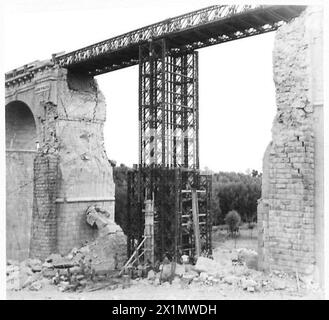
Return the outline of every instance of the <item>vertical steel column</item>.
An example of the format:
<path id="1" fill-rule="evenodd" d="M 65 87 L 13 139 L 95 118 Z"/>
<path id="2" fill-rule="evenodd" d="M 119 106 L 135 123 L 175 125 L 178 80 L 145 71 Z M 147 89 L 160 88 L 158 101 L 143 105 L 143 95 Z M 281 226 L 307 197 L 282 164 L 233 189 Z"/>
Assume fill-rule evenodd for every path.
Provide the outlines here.
<path id="1" fill-rule="evenodd" d="M 195 92 L 194 96 L 195 102 L 195 116 L 196 120 L 195 127 L 195 169 L 199 169 L 199 63 L 198 52 L 195 52 L 194 57 L 194 80 Z"/>
<path id="2" fill-rule="evenodd" d="M 138 139 L 139 145 L 138 155 L 139 163 L 140 165 L 143 161 L 144 162 L 142 158 L 143 142 L 142 138 L 143 136 L 143 123 L 142 114 L 144 110 L 143 106 L 145 102 L 143 100 L 145 96 L 144 94 L 143 96 L 143 87 L 145 87 L 143 73 L 143 67 L 145 67 L 144 63 L 143 62 L 143 51 L 142 46 L 139 46 L 139 72 L 138 76 L 139 86 L 138 98 L 139 100 L 139 107 L 138 111 L 139 119 L 139 135 Z"/>
<path id="3" fill-rule="evenodd" d="M 161 46 L 161 74 L 161 124 L 161 129 L 162 153 L 162 166 L 166 166 L 166 153 L 167 149 L 166 148 L 168 147 L 166 141 L 166 129 L 167 125 L 166 118 L 166 109 L 167 105 L 166 96 L 166 56 L 167 52 L 166 47 L 166 43 L 165 39 L 162 39 Z"/>
<path id="4" fill-rule="evenodd" d="M 138 207 L 133 212 L 139 211 L 142 215 L 137 214 L 136 227 L 139 231 L 134 233 L 134 237 L 140 237 L 144 230 L 144 213 L 142 213 L 144 202 L 154 198 L 154 251 L 157 259 L 161 259 L 166 251 L 170 252 L 177 259 L 179 254 L 186 253 L 193 255 L 195 251 L 193 238 L 186 228 L 188 222 L 192 215 L 191 189 L 200 187 L 199 158 L 199 145 L 198 134 L 199 130 L 198 87 L 198 57 L 196 52 L 188 53 L 174 53 L 169 50 L 169 46 L 165 39 L 160 39 L 140 46 L 139 51 L 139 144 L 140 148 L 139 157 L 139 167 L 135 175 L 137 180 L 133 187 L 138 195 L 129 192 L 137 198 Z M 200 222 L 200 237 L 208 244 L 209 235 L 206 221 L 202 218 Z M 200 204 L 200 217 L 205 215 L 206 206 Z M 131 200 L 128 205 L 135 204 Z M 197 200 L 203 204 L 203 199 Z M 134 219 L 130 219 L 132 224 Z"/>
<path id="5" fill-rule="evenodd" d="M 191 165 L 189 162 L 189 137 L 188 135 L 189 131 L 189 127 L 188 118 L 189 114 L 187 98 L 188 86 L 188 60 L 187 62 L 188 55 L 182 55 L 181 57 L 182 61 L 181 66 L 182 64 L 181 77 L 181 98 L 182 118 L 182 122 L 183 130 L 182 128 L 183 142 L 183 165 L 186 169 L 187 168 Z"/>

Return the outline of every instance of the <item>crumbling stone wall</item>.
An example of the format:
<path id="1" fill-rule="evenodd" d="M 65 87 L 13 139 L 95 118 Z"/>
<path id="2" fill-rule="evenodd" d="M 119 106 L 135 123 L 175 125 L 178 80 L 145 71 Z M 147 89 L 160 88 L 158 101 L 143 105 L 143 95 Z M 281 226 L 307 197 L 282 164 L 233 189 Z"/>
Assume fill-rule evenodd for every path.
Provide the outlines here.
<path id="1" fill-rule="evenodd" d="M 60 174 L 57 199 L 58 225 L 58 249 L 60 253 L 65 254 L 73 247 L 81 246 L 87 240 L 94 239 L 98 232 L 86 224 L 85 211 L 91 204 L 98 204 L 111 214 L 111 219 L 114 221 L 114 185 L 111 166 L 106 155 L 104 147 L 103 127 L 106 116 L 106 108 L 105 99 L 99 89 L 95 79 L 89 76 L 68 73 L 62 69 L 57 88 L 58 92 L 56 130 L 58 142 L 58 150 L 60 158 L 59 169 Z"/>
<path id="2" fill-rule="evenodd" d="M 264 169 L 262 195 L 258 207 L 259 229 L 259 265 L 265 269 L 276 269 L 307 274 L 314 274 L 323 261 L 316 248 L 316 233 L 321 226 L 316 224 L 318 217 L 323 215 L 323 211 L 315 204 L 323 201 L 315 193 L 317 185 L 315 178 L 316 174 L 324 168 L 315 168 L 315 162 L 319 155 L 315 147 L 319 140 L 322 133 L 315 130 L 315 108 L 323 106 L 322 93 L 322 75 L 319 71 L 321 67 L 321 52 L 322 36 L 321 32 L 322 18 L 321 8 L 315 7 L 308 7 L 300 16 L 280 28 L 276 35 L 273 53 L 273 70 L 276 94 L 277 113 L 273 123 L 272 132 L 272 141 L 267 150 L 264 159 Z"/>
<path id="3" fill-rule="evenodd" d="M 31 227 L 32 219 L 33 196 L 34 180 L 34 159 L 37 154 L 37 141 L 42 145 L 43 125 L 42 121 L 45 112 L 44 105 L 45 101 L 53 101 L 55 94 L 55 85 L 56 73 L 51 68 L 46 68 L 40 72 L 36 73 L 33 79 L 26 77 L 18 79 L 6 88 L 6 197 L 6 253 L 8 259 L 22 260 L 27 258 L 30 253 Z"/>
<path id="4" fill-rule="evenodd" d="M 56 251 L 57 239 L 57 221 L 56 206 L 57 182 L 58 160 L 57 154 L 48 153 L 39 153 L 34 160 L 34 180 L 33 203 L 33 209 L 31 235 L 30 250 L 30 255 L 37 258 L 44 258 Z"/>
<path id="5" fill-rule="evenodd" d="M 97 237 L 99 231 L 86 223 L 86 209 L 91 205 L 100 205 L 109 213 L 110 219 L 114 222 L 114 185 L 111 166 L 106 155 L 103 143 L 103 129 L 106 113 L 106 106 L 104 98 L 98 87 L 96 80 L 90 76 L 69 73 L 64 69 L 47 62 L 39 62 L 40 70 L 35 72 L 33 78 L 23 77 L 6 87 L 6 104 L 10 105 L 19 101 L 30 107 L 32 120 L 34 117 L 36 133 L 33 137 L 21 136 L 28 139 L 13 140 L 22 129 L 31 129 L 31 126 L 21 126 L 16 131 L 13 124 L 17 123 L 17 113 L 7 121 L 6 140 L 11 141 L 21 141 L 22 148 L 31 144 L 35 149 L 29 151 L 29 158 L 14 155 L 7 144 L 7 181 L 10 185 L 7 189 L 7 245 L 7 257 L 21 260 L 29 256 L 43 258 L 52 251 L 66 254 L 74 247 L 78 247 Z M 10 197 L 8 191 L 20 186 L 20 190 L 28 193 L 29 201 L 21 201 L 18 193 Z M 19 250 L 13 237 L 16 226 L 20 236 L 19 243 L 24 242 L 24 248 Z M 17 209 L 19 209 L 19 215 L 27 219 L 17 219 Z M 48 190 L 43 188 L 44 184 L 49 186 Z M 8 177 L 9 172 L 14 177 Z M 36 178 L 42 176 L 41 180 Z M 38 151 L 36 141 L 38 141 Z"/>

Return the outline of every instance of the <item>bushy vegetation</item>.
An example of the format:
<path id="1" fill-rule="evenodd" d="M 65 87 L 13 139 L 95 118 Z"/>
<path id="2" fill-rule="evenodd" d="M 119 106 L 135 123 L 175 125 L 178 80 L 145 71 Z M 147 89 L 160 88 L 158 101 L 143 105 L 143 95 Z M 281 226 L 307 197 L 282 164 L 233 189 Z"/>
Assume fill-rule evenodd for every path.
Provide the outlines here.
<path id="1" fill-rule="evenodd" d="M 212 184 L 212 195 L 211 206 L 212 220 L 214 225 L 223 224 L 225 223 L 225 217 L 230 211 L 235 210 L 240 214 L 242 222 L 247 222 L 251 225 L 256 221 L 257 213 L 257 201 L 261 196 L 261 174 L 254 170 L 249 174 L 231 172 L 225 172 L 213 173 Z M 115 186 L 115 196 L 116 200 L 115 209 L 115 222 L 120 225 L 124 232 L 126 233 L 127 229 L 127 173 L 130 168 L 122 164 L 119 166 L 114 166 L 113 171 Z"/>
<path id="2" fill-rule="evenodd" d="M 224 220 L 228 227 L 228 229 L 231 235 L 236 234 L 234 233 L 238 232 L 239 226 L 241 221 L 241 217 L 237 211 L 233 210 L 229 212 L 228 212 Z"/>
<path id="3" fill-rule="evenodd" d="M 127 233 L 127 173 L 130 168 L 122 164 L 119 166 L 115 166 L 113 169 L 113 175 L 115 186 L 115 221 L 123 230 L 126 235 Z"/>
<path id="4" fill-rule="evenodd" d="M 213 174 L 212 185 L 212 202 L 211 206 L 212 210 L 212 219 L 214 225 L 223 224 L 225 223 L 225 217 L 229 211 L 234 210 L 238 211 L 241 216 L 242 222 L 246 222 L 251 223 L 256 221 L 257 215 L 257 201 L 261 196 L 261 174 L 254 170 L 249 174 L 231 172 L 221 172 Z"/>

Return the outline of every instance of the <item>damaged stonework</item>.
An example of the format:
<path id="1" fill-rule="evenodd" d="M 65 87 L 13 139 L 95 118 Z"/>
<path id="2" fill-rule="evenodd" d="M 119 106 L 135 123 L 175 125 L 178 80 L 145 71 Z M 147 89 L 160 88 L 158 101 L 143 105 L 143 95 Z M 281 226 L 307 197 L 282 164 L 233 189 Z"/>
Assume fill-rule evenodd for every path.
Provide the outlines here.
<path id="1" fill-rule="evenodd" d="M 50 65 L 48 61 L 36 61 L 30 64 L 35 66 L 36 71 L 33 78 L 27 77 L 18 78 L 6 87 L 5 95 L 6 101 L 6 190 L 6 253 L 8 259 L 23 260 L 29 257 L 31 236 L 33 203 L 35 184 L 42 180 L 35 180 L 38 176 L 34 169 L 35 163 L 34 159 L 45 152 L 53 153 L 56 148 L 56 142 L 46 128 L 54 132 L 54 126 L 46 124 L 53 118 L 52 111 L 56 112 L 56 82 L 58 70 Z"/>
<path id="2" fill-rule="evenodd" d="M 265 153 L 263 165 L 262 197 L 258 204 L 259 264 L 262 269 L 280 269 L 288 272 L 300 274 L 313 274 L 318 281 L 318 271 L 322 272 L 323 260 L 323 246 L 319 249 L 316 244 L 319 240 L 316 235 L 324 227 L 317 222 L 323 218 L 323 198 L 316 190 L 320 181 L 314 179 L 322 169 L 323 176 L 323 167 L 314 165 L 320 159 L 323 146 L 320 142 L 324 133 L 314 129 L 323 119 L 320 114 L 316 121 L 317 108 L 323 109 L 322 86 L 322 36 L 321 32 L 322 24 L 322 12 L 320 7 L 308 7 L 300 16 L 280 28 L 276 35 L 273 53 L 273 70 L 276 94 L 277 113 L 273 123 L 272 132 L 272 140 Z"/>
<path id="3" fill-rule="evenodd" d="M 98 205 L 109 213 L 109 219 L 114 222 L 114 186 L 112 170 L 104 148 L 103 129 L 106 116 L 106 106 L 104 97 L 93 77 L 79 74 L 73 74 L 49 61 L 32 63 L 39 69 L 30 77 L 11 82 L 6 88 L 6 143 L 8 170 L 14 177 L 7 180 L 7 258 L 22 260 L 29 256 L 43 259 L 53 251 L 65 255 L 74 247 L 80 247 L 86 243 L 95 240 L 99 233 L 96 228 L 91 228 L 86 222 L 85 209 L 91 205 Z M 26 166 L 24 176 L 20 168 L 25 165 L 18 161 L 14 162 L 10 159 L 24 159 L 29 156 L 30 165 Z M 24 205 L 20 211 L 18 220 L 14 208 L 18 208 L 22 198 Z M 21 145 L 27 146 L 26 139 L 30 144 L 28 150 L 22 150 Z M 15 127 L 15 122 L 20 125 Z"/>
<path id="4" fill-rule="evenodd" d="M 111 218 L 111 214 L 98 206 L 93 205 L 89 207 L 88 208 L 86 212 L 86 219 L 88 224 L 93 227 L 96 225 L 99 233 L 99 236 L 106 235 L 117 232 L 122 232 L 121 228 L 116 224 L 115 224 Z"/>
<path id="5" fill-rule="evenodd" d="M 121 228 L 117 225 L 114 222 L 111 218 L 111 214 L 99 206 L 91 205 L 86 212 L 86 222 L 92 227 L 97 227 L 98 235 L 96 240 L 88 244 L 88 255 L 90 258 L 93 269 L 98 270 L 112 270 L 121 268 L 123 266 L 126 259 L 126 246 L 127 240 Z"/>
<path id="6" fill-rule="evenodd" d="M 65 254 L 73 247 L 78 247 L 84 242 L 96 238 L 96 232 L 85 224 L 85 208 L 93 204 L 97 204 L 104 208 L 110 215 L 114 222 L 114 186 L 112 168 L 105 153 L 103 131 L 106 114 L 106 106 L 104 97 L 100 91 L 94 77 L 66 73 L 66 70 L 62 70 L 62 75 L 58 81 L 58 102 L 57 106 L 58 118 L 56 122 L 56 130 L 60 146 L 59 153 L 61 160 L 59 164 L 59 172 L 60 172 L 58 197 L 56 201 L 58 210 L 58 249 L 61 254 Z"/>

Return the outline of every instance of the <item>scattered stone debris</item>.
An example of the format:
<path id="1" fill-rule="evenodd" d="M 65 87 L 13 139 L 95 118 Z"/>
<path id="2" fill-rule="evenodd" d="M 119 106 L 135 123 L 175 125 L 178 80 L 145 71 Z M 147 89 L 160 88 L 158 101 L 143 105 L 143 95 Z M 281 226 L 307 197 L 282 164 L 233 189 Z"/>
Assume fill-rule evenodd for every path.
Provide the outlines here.
<path id="1" fill-rule="evenodd" d="M 174 262 L 165 257 L 162 262 L 158 261 L 154 266 L 149 262 L 136 265 L 128 265 L 124 270 L 123 275 L 119 276 L 120 268 L 112 263 L 95 263 L 105 258 L 105 253 L 95 250 L 95 243 L 90 243 L 80 248 L 73 248 L 65 257 L 58 254 L 52 254 L 43 261 L 36 259 L 28 259 L 22 262 L 7 261 L 7 290 L 14 290 L 27 289 L 33 291 L 39 291 L 47 284 L 55 285 L 61 292 L 74 291 L 84 291 L 89 292 L 103 289 L 112 290 L 119 288 L 125 289 L 137 284 L 168 287 L 173 286 L 184 290 L 197 286 L 216 286 L 223 296 L 223 290 L 241 290 L 252 294 L 256 292 L 283 291 L 291 293 L 299 291 L 295 275 L 289 275 L 283 272 L 275 270 L 268 274 L 255 270 L 255 251 L 246 249 L 237 249 L 222 257 L 223 261 L 219 262 L 202 256 L 197 259 L 194 265 L 185 260 L 183 264 Z M 309 279 L 301 275 L 298 279 L 301 288 L 310 288 Z M 237 264 L 227 263 L 236 259 L 242 263 Z M 111 256 L 110 261 L 114 261 Z M 311 287 L 316 290 L 315 286 Z"/>
<path id="2" fill-rule="evenodd" d="M 256 251 L 250 249 L 242 248 L 237 250 L 238 254 L 238 261 L 243 264 L 244 262 L 248 268 L 256 270 L 258 269 L 258 255 Z"/>
<path id="3" fill-rule="evenodd" d="M 220 271 L 222 268 L 222 266 L 218 263 L 212 259 L 200 256 L 197 260 L 195 267 L 194 266 L 195 271 L 200 272 L 198 273 L 205 272 L 211 275 L 217 275 Z"/>

